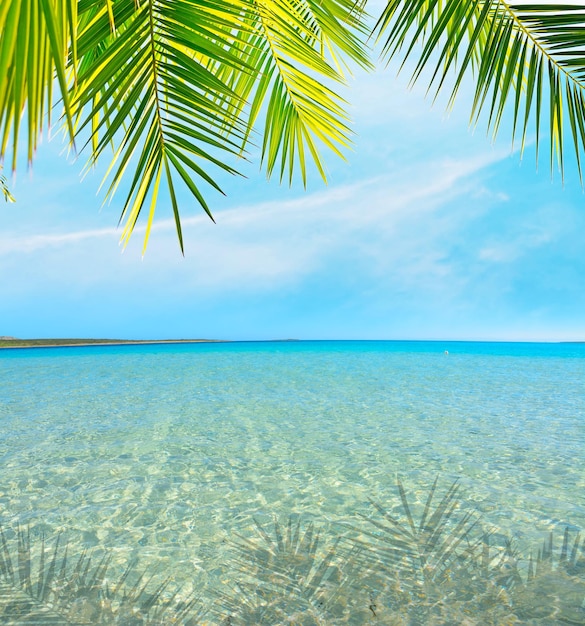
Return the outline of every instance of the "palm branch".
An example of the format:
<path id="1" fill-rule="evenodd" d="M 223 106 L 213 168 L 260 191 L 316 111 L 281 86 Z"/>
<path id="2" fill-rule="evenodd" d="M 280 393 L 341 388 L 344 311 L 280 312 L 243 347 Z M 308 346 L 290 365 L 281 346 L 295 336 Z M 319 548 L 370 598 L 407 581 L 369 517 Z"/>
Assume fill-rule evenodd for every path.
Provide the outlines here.
<path id="1" fill-rule="evenodd" d="M 580 178 L 582 174 L 581 158 L 585 145 L 585 6 L 581 4 L 508 2 L 503 0 L 389 0 L 374 30 L 388 59 L 396 56 L 414 59 L 413 83 L 420 79 L 425 69 L 430 71 L 429 89 L 437 94 L 451 84 L 450 104 L 452 104 L 466 75 L 470 74 L 475 87 L 471 118 L 476 123 L 482 111 L 486 110 L 488 126 L 496 135 L 507 105 L 512 111 L 512 138 L 519 132 L 523 151 L 529 127 L 534 127 L 537 155 L 541 137 L 540 126 L 548 116 L 551 170 L 555 161 L 564 172 L 565 142 L 572 142 Z M 447 79 L 451 72 L 454 82 Z"/>
<path id="2" fill-rule="evenodd" d="M 91 166 L 107 151 L 113 151 L 107 174 L 106 200 L 123 184 L 126 197 L 120 216 L 125 225 L 122 237 L 126 243 L 143 209 L 148 206 L 145 243 L 148 239 L 160 189 L 166 189 L 175 218 L 179 243 L 183 247 L 177 184 L 181 183 L 211 217 L 202 187 L 207 186 L 220 191 L 217 172 L 237 173 L 232 163 L 245 149 L 257 120 L 264 114 L 263 153 L 269 175 L 279 159 L 281 175 L 299 170 L 304 180 L 309 157 L 324 176 L 319 149 L 325 146 L 337 152 L 347 144 L 349 134 L 342 102 L 330 87 L 344 80 L 343 66 L 347 60 L 369 65 L 362 41 L 366 35 L 364 11 L 351 0 L 75 0 L 5 0 L 0 9 L 0 159 L 11 150 L 13 169 L 16 164 L 21 124 L 28 127 L 28 157 L 31 161 L 43 124 L 55 104 L 54 76 L 70 141 L 76 150 L 89 149 Z"/>
<path id="3" fill-rule="evenodd" d="M 23 123 L 28 130 L 26 145 L 28 161 L 32 161 L 45 122 L 50 125 L 54 103 L 53 93 L 54 83 L 58 86 L 65 115 L 66 125 L 72 138 L 74 134 L 68 85 L 72 82 L 67 69 L 67 59 L 69 54 L 76 60 L 78 0 L 4 0 L 0 6 L 0 161 L 10 149 L 12 153 L 11 163 L 12 169 L 16 169 L 17 148 L 21 142 L 20 129 Z"/>

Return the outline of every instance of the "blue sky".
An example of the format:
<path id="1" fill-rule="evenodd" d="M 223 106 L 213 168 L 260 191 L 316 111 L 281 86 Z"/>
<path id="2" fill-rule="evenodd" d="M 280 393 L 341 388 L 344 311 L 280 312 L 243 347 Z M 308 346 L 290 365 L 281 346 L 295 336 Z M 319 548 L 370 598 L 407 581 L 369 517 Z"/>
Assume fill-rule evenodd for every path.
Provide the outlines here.
<path id="1" fill-rule="evenodd" d="M 468 125 L 469 96 L 464 92 L 449 117 L 441 102 L 432 107 L 421 86 L 409 91 L 406 79 L 390 69 L 371 75 L 357 74 L 346 96 L 350 101 L 356 142 L 345 163 L 328 153 L 329 184 L 325 186 L 313 174 L 306 192 L 267 181 L 257 158 L 242 167 L 247 178 L 221 178 L 227 197 L 207 194 L 217 222 L 213 224 L 187 196 L 182 197 L 186 253 L 181 256 L 166 200 L 160 203 L 146 256 L 141 255 L 143 228 L 139 226 L 128 248 L 122 252 L 116 227 L 123 196 L 101 209 L 100 171 L 80 180 L 84 158 L 72 163 L 57 140 L 42 143 L 31 173 L 22 167 L 11 184 L 17 204 L 0 204 L 0 335 L 31 337 L 188 338 L 248 339 L 305 338 L 548 340 L 585 340 L 585 198 L 570 158 L 564 186 L 557 175 L 552 182 L 545 149 L 537 172 L 533 145 L 529 145 L 521 162 L 505 128 L 494 144 L 481 126 L 473 132 Z"/>

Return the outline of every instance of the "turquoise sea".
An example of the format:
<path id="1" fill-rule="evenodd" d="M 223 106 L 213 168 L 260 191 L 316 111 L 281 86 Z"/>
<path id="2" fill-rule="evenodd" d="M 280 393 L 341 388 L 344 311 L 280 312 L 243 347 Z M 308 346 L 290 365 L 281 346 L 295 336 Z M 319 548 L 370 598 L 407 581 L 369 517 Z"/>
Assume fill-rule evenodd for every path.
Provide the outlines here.
<path id="1" fill-rule="evenodd" d="M 201 624 L 274 623 L 275 617 L 238 617 L 238 607 L 260 603 L 264 595 L 239 582 L 246 576 L 242 544 L 267 541 L 290 520 L 300 523 L 301 535 L 314 524 L 322 534 L 314 559 L 341 537 L 340 545 L 356 546 L 348 539 L 381 532 L 365 518 L 384 520 L 374 501 L 409 524 L 396 481 L 401 481 L 415 517 L 420 516 L 427 496 L 437 477 L 437 501 L 457 479 L 460 487 L 458 512 L 470 512 L 502 553 L 513 550 L 522 577 L 528 576 L 529 558 L 552 533 L 559 549 L 567 527 L 572 537 L 585 528 L 585 344 L 364 341 L 294 341 L 19 349 L 0 351 L 0 523 L 7 537 L 4 550 L 15 556 L 18 527 L 30 534 L 31 558 L 60 535 L 70 553 L 109 554 L 112 580 L 130 563 L 135 572 L 148 572 L 155 584 L 164 578 L 181 599 L 195 591 L 205 612 Z M 417 618 L 397 601 L 386 601 L 374 582 L 365 608 L 325 611 L 314 605 L 317 617 L 288 617 L 289 623 L 547 623 L 585 623 L 585 610 L 574 597 L 571 611 L 538 616 L 522 612 L 490 622 L 468 610 L 467 622 L 447 617 Z M 573 563 L 579 565 L 580 545 Z"/>

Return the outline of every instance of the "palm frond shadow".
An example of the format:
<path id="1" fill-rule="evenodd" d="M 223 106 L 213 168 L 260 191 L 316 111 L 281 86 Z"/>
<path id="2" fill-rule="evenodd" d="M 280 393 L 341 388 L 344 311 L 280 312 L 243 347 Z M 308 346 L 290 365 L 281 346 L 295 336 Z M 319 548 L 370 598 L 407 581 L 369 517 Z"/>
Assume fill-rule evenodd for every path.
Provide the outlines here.
<path id="1" fill-rule="evenodd" d="M 392 623 L 415 625 L 461 623 L 467 615 L 483 615 L 483 624 L 496 623 L 509 615 L 509 607 L 496 598 L 502 589 L 493 578 L 493 571 L 507 571 L 503 562 L 510 559 L 509 554 L 498 552 L 495 557 L 485 551 L 485 545 L 489 546 L 489 537 L 479 525 L 480 517 L 474 510 L 464 509 L 458 481 L 453 482 L 441 498 L 437 493 L 438 478 L 434 482 L 422 507 L 410 503 L 402 481 L 397 479 L 399 501 L 391 510 L 370 499 L 377 516 L 361 516 L 368 526 L 353 529 L 361 535 L 351 540 L 361 547 L 363 581 L 370 587 L 377 616 Z M 484 607 L 490 607 L 486 614 Z"/>
<path id="2" fill-rule="evenodd" d="M 362 536 L 352 540 L 362 548 L 361 561 L 362 581 L 369 585 L 375 597 L 377 610 L 401 624 L 479 623 L 483 624 L 526 623 L 518 620 L 542 620 L 533 623 L 558 623 L 585 624 L 585 557 L 579 534 L 572 540 L 566 528 L 559 556 L 555 558 L 552 533 L 535 557 L 530 557 L 527 568 L 520 567 L 523 561 L 512 541 L 507 540 L 504 545 L 491 545 L 491 533 L 479 528 L 480 517 L 474 511 L 464 510 L 457 482 L 453 483 L 441 498 L 436 498 L 437 479 L 433 484 L 419 520 L 415 519 L 402 482 L 397 480 L 401 511 L 391 513 L 375 501 L 370 501 L 383 520 L 362 516 L 373 529 L 358 529 Z M 477 621 L 468 622 L 470 615 Z"/>
<path id="3" fill-rule="evenodd" d="M 421 592 L 427 594 L 435 587 L 450 579 L 460 570 L 464 570 L 472 559 L 478 554 L 483 538 L 474 537 L 473 533 L 480 518 L 471 510 L 457 517 L 461 502 L 458 497 L 459 487 L 457 482 L 453 483 L 437 504 L 433 503 L 436 495 L 437 479 L 431 488 L 419 521 L 415 521 L 403 484 L 398 479 L 398 488 L 403 515 L 400 517 L 392 514 L 380 504 L 371 500 L 372 504 L 383 519 L 362 516 L 375 530 L 361 530 L 367 537 L 367 541 L 358 541 L 367 551 L 368 558 L 372 558 L 381 571 L 398 577 L 403 587 L 418 596 Z"/>
<path id="4" fill-rule="evenodd" d="M 311 522 L 301 529 L 301 519 L 290 516 L 284 527 L 275 517 L 272 535 L 254 518 L 257 536 L 251 539 L 238 535 L 238 541 L 234 543 L 235 557 L 233 562 L 240 579 L 233 593 L 222 596 L 222 612 L 227 616 L 225 624 L 280 624 L 286 622 L 305 625 L 322 623 L 335 617 L 340 617 L 346 610 L 351 588 L 359 574 L 356 561 L 351 555 L 339 549 L 340 538 L 320 550 L 321 539 L 320 532 Z"/>
<path id="5" fill-rule="evenodd" d="M 361 516 L 367 524 L 345 526 L 346 531 L 327 538 L 323 530 L 293 514 L 283 523 L 275 517 L 272 526 L 255 521 L 252 535 L 235 534 L 232 559 L 226 563 L 230 576 L 238 580 L 234 587 L 208 590 L 214 600 L 209 623 L 230 626 L 297 624 L 307 626 L 342 623 L 423 626 L 458 624 L 493 626 L 504 624 L 585 624 L 585 542 L 566 528 L 560 547 L 555 546 L 552 532 L 535 555 L 523 559 L 513 542 L 481 528 L 479 515 L 461 499 L 457 481 L 439 496 L 436 479 L 423 503 L 414 503 L 399 480 L 397 505 L 385 507 L 372 500 L 373 516 Z M 0 527 L 0 623 L 4 625 L 41 625 L 196 626 L 206 613 L 195 593 L 184 599 L 153 571 L 141 572 L 133 561 L 118 575 L 108 553 L 94 556 L 85 551 L 71 556 L 72 549 L 58 537 L 49 545 L 31 540 L 30 529 Z"/>
<path id="6" fill-rule="evenodd" d="M 3 625 L 88 625 L 160 626 L 178 622 L 186 626 L 194 626 L 201 614 L 197 607 L 197 599 L 194 595 L 181 602 L 177 601 L 177 591 L 170 593 L 168 579 L 154 586 L 145 572 L 135 577 L 136 563 L 129 564 L 113 586 L 107 578 L 111 557 L 106 553 L 95 562 L 86 550 L 70 558 L 68 545 L 62 546 L 59 535 L 50 549 L 42 539 L 38 556 L 31 548 L 30 529 L 17 528 L 12 538 L 0 526 L 0 620 Z M 128 584 L 131 578 L 135 579 L 134 584 Z"/>
<path id="7" fill-rule="evenodd" d="M 558 556 L 554 546 L 554 540 L 552 531 L 534 557 L 530 555 L 526 577 L 514 576 L 510 591 L 511 603 L 517 616 L 522 619 L 553 619 L 560 623 L 585 624 L 585 555 L 579 532 L 572 539 L 567 527 L 564 532 L 561 550 Z"/>

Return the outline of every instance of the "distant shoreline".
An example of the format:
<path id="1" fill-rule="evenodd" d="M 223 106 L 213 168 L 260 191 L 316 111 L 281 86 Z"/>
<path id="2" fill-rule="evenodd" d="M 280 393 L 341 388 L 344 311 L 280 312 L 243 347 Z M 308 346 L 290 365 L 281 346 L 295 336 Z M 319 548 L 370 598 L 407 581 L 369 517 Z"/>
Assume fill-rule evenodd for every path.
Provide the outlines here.
<path id="1" fill-rule="evenodd" d="M 0 349 L 43 348 L 72 347 L 105 346 L 130 345 L 169 344 L 198 343 L 221 343 L 228 342 L 228 340 L 200 339 L 142 340 L 98 339 L 38 339 L 28 340 L 12 339 L 10 340 L 0 340 Z"/>
<path id="2" fill-rule="evenodd" d="M 60 339 L 21 339 L 0 337 L 0 349 L 47 348 L 105 346 L 142 345 L 186 344 L 203 343 L 242 343 L 238 340 L 216 339 L 164 339 L 142 340 L 70 338 Z M 307 341 L 337 341 L 341 342 L 352 341 L 414 343 L 449 343 L 453 344 L 466 343 L 489 343 L 550 344 L 562 345 L 577 344 L 584 345 L 585 341 L 580 340 L 572 341 L 521 341 L 449 340 L 389 340 L 385 339 L 377 340 L 357 340 L 303 340 Z M 270 343 L 274 342 L 283 343 L 301 341 L 297 339 L 272 339 L 270 340 L 245 340 L 244 343 L 257 342 Z"/>

